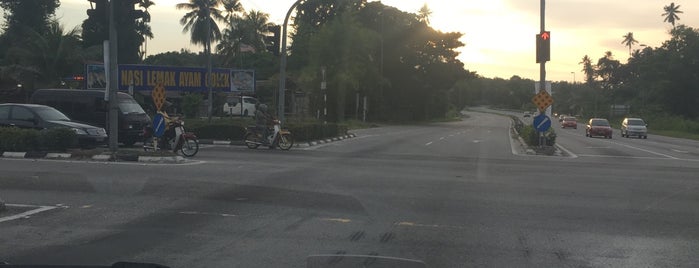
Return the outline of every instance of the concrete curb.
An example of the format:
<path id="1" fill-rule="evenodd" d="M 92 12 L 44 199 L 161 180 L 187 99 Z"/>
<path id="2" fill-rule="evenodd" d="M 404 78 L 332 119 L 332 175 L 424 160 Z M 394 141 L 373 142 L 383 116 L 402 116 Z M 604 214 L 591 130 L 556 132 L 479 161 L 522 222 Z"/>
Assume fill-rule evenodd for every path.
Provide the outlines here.
<path id="1" fill-rule="evenodd" d="M 128 162 L 160 163 L 180 164 L 186 162 L 185 158 L 181 156 L 153 156 L 119 155 L 115 156 L 110 154 L 98 154 L 87 158 L 92 161 L 107 162 L 119 161 Z M 3 152 L 0 157 L 4 158 L 21 159 L 38 159 L 61 160 L 71 160 L 74 156 L 69 153 L 57 153 L 35 152 Z"/>
<path id="2" fill-rule="evenodd" d="M 348 134 L 336 137 L 318 140 L 298 143 L 294 144 L 294 147 L 299 148 L 305 148 L 323 144 L 340 141 L 356 137 L 356 134 L 352 133 L 348 133 Z M 231 141 L 217 140 L 209 139 L 200 139 L 198 144 L 217 145 L 223 145 L 242 146 L 246 144 L 241 140 Z"/>

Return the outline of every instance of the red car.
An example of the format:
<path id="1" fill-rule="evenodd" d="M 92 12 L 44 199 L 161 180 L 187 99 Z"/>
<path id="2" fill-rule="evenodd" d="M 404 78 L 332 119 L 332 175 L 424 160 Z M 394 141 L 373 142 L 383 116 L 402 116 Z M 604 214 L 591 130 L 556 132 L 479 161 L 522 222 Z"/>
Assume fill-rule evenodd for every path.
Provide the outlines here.
<path id="1" fill-rule="evenodd" d="M 586 137 L 601 136 L 610 139 L 612 138 L 612 129 L 607 119 L 599 118 L 591 118 L 586 126 Z"/>
<path id="2" fill-rule="evenodd" d="M 561 123 L 561 126 L 562 128 L 571 127 L 575 129 L 577 129 L 577 121 L 575 117 L 565 117 Z"/>

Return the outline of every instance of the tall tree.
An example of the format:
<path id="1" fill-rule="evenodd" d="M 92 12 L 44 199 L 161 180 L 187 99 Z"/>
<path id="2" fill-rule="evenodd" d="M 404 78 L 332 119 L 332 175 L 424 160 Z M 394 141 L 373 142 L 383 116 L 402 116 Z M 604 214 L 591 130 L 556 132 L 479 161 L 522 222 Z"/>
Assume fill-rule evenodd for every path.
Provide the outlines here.
<path id="1" fill-rule="evenodd" d="M 203 44 L 205 54 L 207 58 L 207 65 L 209 81 L 211 80 L 211 42 L 221 39 L 221 33 L 216 21 L 226 21 L 218 7 L 221 3 L 221 0 L 190 0 L 186 3 L 180 3 L 175 6 L 178 9 L 190 10 L 179 20 L 183 27 L 183 32 L 190 32 L 191 35 L 190 42 L 194 44 Z M 213 96 L 210 82 L 209 84 L 208 113 L 208 118 L 211 122 L 212 114 Z"/>
<path id="2" fill-rule="evenodd" d="M 225 20 L 230 23 L 230 21 L 237 17 L 242 13 L 245 11 L 243 6 L 242 5 L 239 0 L 222 0 L 223 8 L 224 13 L 225 11 Z"/>
<path id="3" fill-rule="evenodd" d="M 426 2 L 420 9 L 418 12 L 417 17 L 420 22 L 423 22 L 427 24 L 430 24 L 430 18 L 432 14 L 432 12 L 428 6 Z"/>
<path id="4" fill-rule="evenodd" d="M 136 31 L 142 36 L 144 41 L 142 45 L 142 49 L 140 52 L 141 59 L 144 59 L 147 55 L 147 43 L 148 39 L 152 39 L 154 37 L 151 26 L 149 24 L 151 21 L 151 15 L 148 8 L 156 4 L 150 0 L 140 0 L 139 7 L 143 8 L 144 14 L 142 19 L 138 21 L 136 27 Z"/>
<path id="5" fill-rule="evenodd" d="M 595 72 L 594 67 L 593 67 L 591 58 L 587 55 L 585 55 L 579 63 L 583 65 L 582 71 L 585 73 L 585 80 L 587 84 L 592 84 L 594 80 Z"/>
<path id="6" fill-rule="evenodd" d="M 180 24 L 183 25 L 183 33 L 190 32 L 190 42 L 199 45 L 204 45 L 205 51 L 210 51 L 210 43 L 221 39 L 221 32 L 216 21 L 225 21 L 222 11 L 217 8 L 221 4 L 221 0 L 189 0 L 189 2 L 176 4 L 176 9 L 185 10 L 189 11 L 180 20 Z"/>
<path id="7" fill-rule="evenodd" d="M 26 42 L 24 33 L 31 31 L 42 33 L 49 30 L 52 18 L 54 17 L 55 11 L 60 5 L 60 0 L 33 0 L 29 1 L 23 0 L 0 0 L 0 8 L 5 11 L 4 18 L 4 35 L 16 43 Z"/>
<path id="8" fill-rule="evenodd" d="M 627 34 L 623 36 L 624 40 L 621 43 L 628 47 L 630 56 L 632 53 L 632 49 L 633 45 L 638 43 L 638 41 L 634 39 L 633 32 L 628 32 Z"/>
<path id="9" fill-rule="evenodd" d="M 667 22 L 672 24 L 673 28 L 675 27 L 675 22 L 680 19 L 678 15 L 676 14 L 680 14 L 684 12 L 679 10 L 680 6 L 681 5 L 675 5 L 673 1 L 670 5 L 666 6 L 663 8 L 665 12 L 660 16 L 664 16 L 664 22 Z"/>

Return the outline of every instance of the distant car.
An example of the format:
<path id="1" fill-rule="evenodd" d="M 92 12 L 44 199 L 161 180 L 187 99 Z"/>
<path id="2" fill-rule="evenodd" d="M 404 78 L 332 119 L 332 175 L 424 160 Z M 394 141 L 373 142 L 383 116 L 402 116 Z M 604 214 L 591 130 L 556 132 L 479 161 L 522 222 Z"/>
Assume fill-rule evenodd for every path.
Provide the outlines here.
<path id="1" fill-rule="evenodd" d="M 642 118 L 626 118 L 622 121 L 621 128 L 621 136 L 624 137 L 636 136 L 640 138 L 647 139 L 647 125 Z"/>
<path id="2" fill-rule="evenodd" d="M 527 111 L 525 111 L 523 116 L 524 118 L 531 117 L 531 113 Z"/>
<path id="3" fill-rule="evenodd" d="M 571 128 L 577 129 L 577 119 L 574 117 L 565 117 L 562 122 L 561 125 L 562 128 L 573 127 Z"/>
<path id="4" fill-rule="evenodd" d="M 256 108 L 259 102 L 256 98 L 247 96 L 232 96 L 227 98 L 227 100 L 223 107 L 223 112 L 228 115 L 249 116 L 254 116 L 255 112 L 256 112 Z M 243 103 L 241 106 L 241 102 Z"/>
<path id="5" fill-rule="evenodd" d="M 74 131 L 77 135 L 80 147 L 88 148 L 107 143 L 107 134 L 104 128 L 97 127 L 72 121 L 65 115 L 59 111 L 49 106 L 34 104 L 24 104 L 6 103 L 0 105 L 0 127 L 13 127 L 42 130 L 52 128 L 68 128 Z"/>
<path id="6" fill-rule="evenodd" d="M 559 122 L 563 122 L 563 119 L 568 116 L 564 114 L 561 114 L 558 116 Z"/>
<path id="7" fill-rule="evenodd" d="M 601 136 L 610 139 L 612 138 L 612 129 L 607 119 L 599 118 L 593 118 L 588 121 L 586 128 L 586 137 Z"/>

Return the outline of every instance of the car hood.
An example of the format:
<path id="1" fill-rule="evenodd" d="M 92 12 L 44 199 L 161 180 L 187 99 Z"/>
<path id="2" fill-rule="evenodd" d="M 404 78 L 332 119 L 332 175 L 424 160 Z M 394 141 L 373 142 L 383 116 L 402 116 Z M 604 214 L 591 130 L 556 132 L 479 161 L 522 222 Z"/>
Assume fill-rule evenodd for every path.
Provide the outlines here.
<path id="1" fill-rule="evenodd" d="M 61 126 L 73 128 L 86 129 L 90 129 L 99 128 L 97 127 L 81 123 L 70 121 L 65 121 L 55 120 L 53 121 L 46 121 L 49 123 L 55 126 Z"/>

